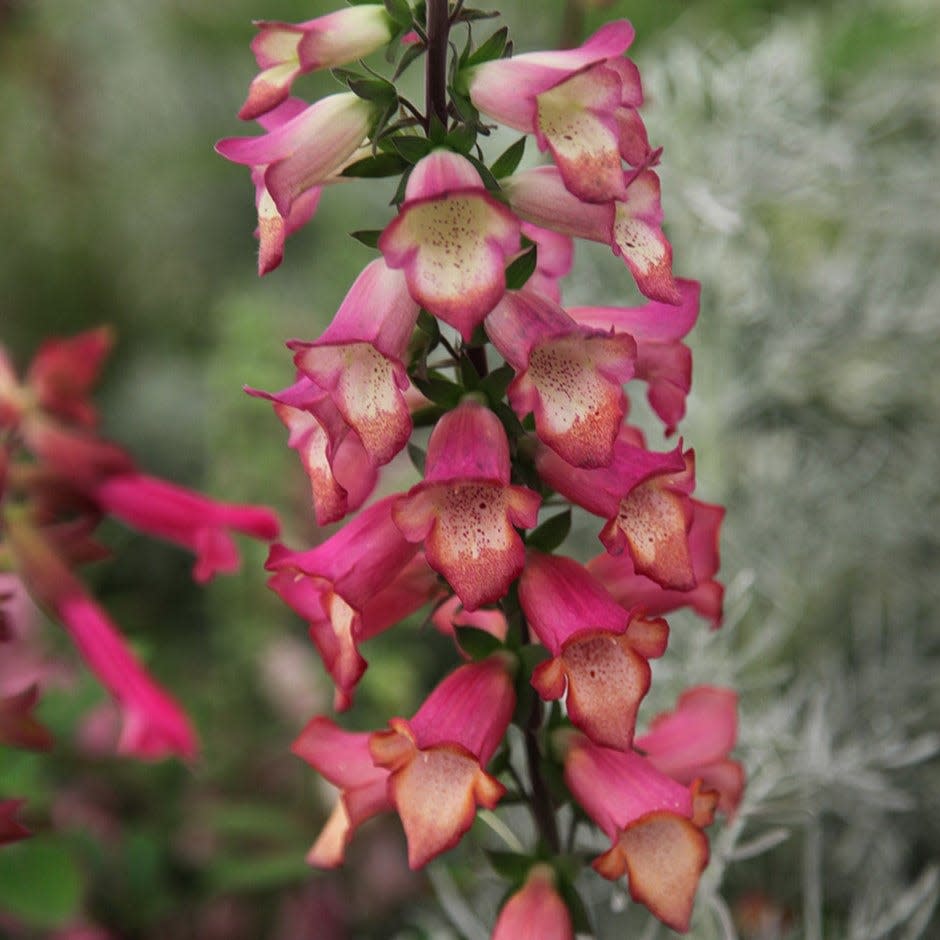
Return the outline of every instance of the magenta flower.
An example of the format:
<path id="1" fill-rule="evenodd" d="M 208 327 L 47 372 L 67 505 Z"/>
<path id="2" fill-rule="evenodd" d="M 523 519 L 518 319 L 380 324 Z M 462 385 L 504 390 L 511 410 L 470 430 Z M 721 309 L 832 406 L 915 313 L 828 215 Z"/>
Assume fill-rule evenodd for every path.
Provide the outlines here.
<path id="1" fill-rule="evenodd" d="M 492 940 L 574 940 L 574 932 L 570 914 L 566 905 L 556 889 L 554 872 L 549 865 L 537 864 L 530 870 L 522 887 L 507 900 L 501 910 L 493 931 Z"/>
<path id="2" fill-rule="evenodd" d="M 293 753 L 302 758 L 341 791 L 329 819 L 306 857 L 308 863 L 320 868 L 335 868 L 343 863 L 346 849 L 356 829 L 369 818 L 394 807 L 388 791 L 389 770 L 375 766 L 369 746 L 371 733 L 355 733 L 344 731 L 328 718 L 315 716 L 305 727 L 292 746 Z"/>
<path id="3" fill-rule="evenodd" d="M 519 172 L 501 181 L 513 211 L 522 219 L 570 236 L 584 238 L 609 245 L 615 255 L 622 257 L 642 293 L 651 299 L 674 305 L 679 304 L 682 298 L 672 273 L 672 249 L 662 230 L 662 215 L 659 178 L 651 169 L 643 169 L 624 175 L 625 195 L 615 201 L 594 204 L 582 201 L 567 190 L 557 168 L 539 167 Z"/>
<path id="4" fill-rule="evenodd" d="M 630 336 L 581 328 L 552 300 L 526 289 L 508 292 L 484 321 L 487 335 L 517 374 L 507 391 L 510 403 L 520 419 L 533 412 L 537 436 L 567 462 L 580 468 L 608 466 L 613 459 L 614 444 L 627 407 L 622 385 L 633 376 L 636 345 Z"/>
<path id="5" fill-rule="evenodd" d="M 389 791 L 405 830 L 410 868 L 417 869 L 445 850 L 453 847 L 472 824 L 477 804 L 492 809 L 504 793 L 506 788 L 484 770 L 505 734 L 515 706 L 512 676 L 514 659 L 497 654 L 481 662 L 464 665 L 450 674 L 433 690 L 412 719 L 391 718 L 390 730 L 373 734 L 370 746 L 376 764 L 390 771 Z"/>
<path id="6" fill-rule="evenodd" d="M 609 467 L 594 469 L 573 468 L 550 449 L 540 446 L 536 454 L 536 466 L 541 477 L 553 488 L 578 505 L 608 520 L 599 536 L 609 552 L 616 555 L 628 550 L 636 572 L 643 574 L 663 587 L 681 591 L 690 591 L 696 583 L 688 535 L 693 513 L 689 493 L 694 486 L 694 456 L 691 450 L 683 454 L 680 446 L 668 453 L 651 452 L 631 442 L 631 431 L 625 425 L 614 445 L 614 457 Z"/>
<path id="7" fill-rule="evenodd" d="M 386 593 L 416 554 L 418 548 L 405 539 L 392 519 L 392 507 L 395 497 L 387 497 L 364 510 L 328 540 L 305 552 L 294 552 L 281 545 L 273 545 L 265 568 L 274 573 L 267 583 L 289 606 L 308 621 L 311 639 L 318 648 L 326 668 L 336 684 L 335 708 L 342 711 L 351 706 L 353 689 L 367 667 L 358 650 L 358 644 L 384 630 L 431 599 L 436 589 L 436 582 L 431 572 L 426 575 L 426 591 L 394 592 L 398 603 L 390 604 Z"/>
<path id="8" fill-rule="evenodd" d="M 238 115 L 243 120 L 255 119 L 279 105 L 287 96 L 294 80 L 300 75 L 320 69 L 336 67 L 366 56 L 390 41 L 394 24 L 382 4 L 361 4 L 297 24 L 271 21 L 259 21 L 254 24 L 260 29 L 251 44 L 258 66 L 263 70 L 252 80 L 247 98 Z"/>
<path id="9" fill-rule="evenodd" d="M 279 534 L 279 524 L 275 514 L 266 508 L 216 502 L 198 493 L 156 478 L 137 473 L 125 473 L 107 477 L 94 489 L 93 498 L 100 507 L 132 527 L 183 546 L 196 554 L 193 578 L 202 584 L 218 573 L 230 573 L 237 570 L 240 562 L 237 549 L 228 530 L 234 530 L 269 542 Z"/>
<path id="10" fill-rule="evenodd" d="M 626 552 L 616 556 L 605 552 L 588 562 L 587 567 L 602 582 L 621 605 L 627 608 L 641 606 L 651 615 L 661 615 L 683 607 L 690 607 L 717 629 L 722 622 L 724 586 L 714 578 L 720 566 L 719 545 L 719 528 L 725 512 L 723 507 L 691 499 L 692 521 L 688 536 L 695 586 L 689 590 L 674 590 L 665 588 L 650 578 L 638 573 L 630 554 Z"/>
<path id="11" fill-rule="evenodd" d="M 377 481 L 377 467 L 370 458 L 360 438 L 348 425 L 334 403 L 329 393 L 302 375 L 292 386 L 277 393 L 269 393 L 246 387 L 248 394 L 268 399 L 273 403 L 275 412 L 289 431 L 288 446 L 297 451 L 310 482 L 312 499 L 317 523 L 322 526 L 337 521 L 361 506 L 371 494 Z"/>
<path id="12" fill-rule="evenodd" d="M 524 221 L 521 226 L 521 234 L 532 240 L 537 246 L 537 267 L 526 284 L 526 289 L 534 291 L 560 304 L 561 293 L 559 281 L 571 271 L 574 258 L 574 243 L 570 236 Z"/>
<path id="13" fill-rule="evenodd" d="M 531 682 L 544 700 L 560 699 L 567 691 L 566 705 L 569 719 L 598 745 L 625 750 L 632 744 L 638 708 L 650 685 L 651 673 L 648 661 L 665 653 L 669 628 L 664 620 L 646 620 L 632 615 L 619 605 L 587 570 L 570 558 L 530 552 L 519 585 L 519 597 L 526 619 L 538 639 L 553 656 L 535 668 Z"/>
<path id="14" fill-rule="evenodd" d="M 646 134 L 636 109 L 642 104 L 642 91 L 637 67 L 622 55 L 634 40 L 634 29 L 627 20 L 607 24 L 577 49 L 530 53 L 489 61 L 470 69 L 468 80 L 470 98 L 479 110 L 501 123 L 521 131 L 534 134 L 540 151 L 550 150 L 567 189 L 579 199 L 600 204 L 625 197 L 622 158 L 636 165 L 645 159 L 649 150 Z"/>
<path id="15" fill-rule="evenodd" d="M 704 788 L 719 793 L 718 808 L 726 814 L 733 813 L 740 801 L 744 786 L 744 770 L 740 763 L 728 758 L 737 740 L 737 693 L 730 689 L 711 686 L 698 686 L 682 692 L 673 711 L 661 714 L 652 720 L 649 732 L 636 739 L 635 745 L 657 769 L 685 785 L 699 779 Z"/>
<path id="16" fill-rule="evenodd" d="M 501 298 L 505 290 L 505 265 L 520 249 L 520 223 L 506 207 L 487 192 L 476 169 L 466 158 L 447 150 L 436 150 L 416 164 L 409 178 L 399 214 L 386 228 L 377 242 L 390 268 L 403 269 L 412 298 L 433 314 L 456 328 L 467 342 L 478 325 Z"/>
<path id="17" fill-rule="evenodd" d="M 289 219 L 294 202 L 302 195 L 328 179 L 340 170 L 365 139 L 377 112 L 377 106 L 349 92 L 332 95 L 320 100 L 260 137 L 226 138 L 216 144 L 216 151 L 228 160 L 254 168 L 264 166 L 263 182 L 281 218 Z"/>
<path id="18" fill-rule="evenodd" d="M 685 401 L 691 387 L 692 356 L 689 348 L 679 341 L 694 327 L 699 311 L 700 283 L 677 278 L 676 282 L 681 298 L 679 305 L 665 304 L 653 301 L 636 308 L 604 307 L 575 307 L 567 310 L 569 316 L 582 326 L 631 335 L 637 344 L 636 377 L 648 382 L 648 399 L 652 408 L 666 425 L 666 435 L 672 434 L 685 413 Z"/>
<path id="19" fill-rule="evenodd" d="M 495 414 L 473 400 L 466 400 L 438 421 L 429 441 L 424 481 L 396 500 L 393 510 L 394 520 L 407 540 L 414 543 L 423 543 L 429 565 L 445 577 L 467 610 L 501 599 L 525 564 L 524 546 L 514 527 L 534 527 L 541 498 L 533 490 L 510 484 L 509 444 L 504 430 Z"/>
<path id="20" fill-rule="evenodd" d="M 411 299 L 403 274 L 389 269 L 381 258 L 370 263 L 357 278 L 330 325 L 319 339 L 311 343 L 295 341 L 288 344 L 295 353 L 296 366 L 319 387 L 327 392 L 346 424 L 356 432 L 371 462 L 376 465 L 386 464 L 404 447 L 411 435 L 412 421 L 403 393 L 410 385 L 403 362 L 418 315 L 418 305 Z"/>
<path id="21" fill-rule="evenodd" d="M 613 750 L 599 747 L 580 735 L 570 738 L 565 759 L 565 780 L 574 797 L 611 840 L 611 848 L 593 862 L 593 867 L 604 877 L 614 881 L 627 874 L 631 896 L 667 925 L 680 932 L 687 932 L 699 879 L 709 857 L 708 840 L 699 825 L 701 821 L 692 792 L 655 768 L 652 763 L 634 752 Z"/>
<path id="22" fill-rule="evenodd" d="M 63 624 L 88 666 L 114 698 L 121 710 L 123 724 L 118 748 L 119 752 L 144 759 L 157 759 L 173 754 L 186 758 L 194 758 L 197 748 L 196 738 L 185 714 L 176 702 L 156 684 L 137 661 L 104 611 L 95 603 L 43 535 L 24 518 L 9 515 L 5 521 L 10 548 L 19 573 L 30 594 Z"/>

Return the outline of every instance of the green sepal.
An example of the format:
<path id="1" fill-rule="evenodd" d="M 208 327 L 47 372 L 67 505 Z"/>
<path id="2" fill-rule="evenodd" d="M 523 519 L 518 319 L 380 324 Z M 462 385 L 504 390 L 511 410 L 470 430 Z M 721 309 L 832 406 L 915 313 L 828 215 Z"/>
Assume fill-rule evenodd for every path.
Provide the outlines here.
<path id="1" fill-rule="evenodd" d="M 470 626 L 456 626 L 455 631 L 456 640 L 459 646 L 473 661 L 481 661 L 503 647 L 502 642 L 496 637 L 484 630 Z"/>
<path id="2" fill-rule="evenodd" d="M 532 531 L 526 541 L 527 545 L 544 552 L 549 553 L 553 551 L 562 544 L 570 531 L 572 520 L 572 513 L 570 507 L 549 518 Z"/>
<path id="3" fill-rule="evenodd" d="M 400 175 L 410 164 L 400 155 L 393 153 L 380 153 L 361 159 L 348 166 L 340 174 L 345 177 L 360 178 L 380 178 Z"/>
<path id="4" fill-rule="evenodd" d="M 594 935 L 594 931 L 587 908 L 573 884 L 566 876 L 559 875 L 556 886 L 559 894 L 567 907 L 572 919 L 572 924 L 576 934 Z"/>
<path id="5" fill-rule="evenodd" d="M 408 164 L 412 165 L 428 155 L 433 145 L 427 138 L 414 135 L 398 135 L 388 138 L 388 143 Z"/>
<path id="6" fill-rule="evenodd" d="M 476 369 L 466 354 L 461 356 L 458 365 L 460 379 L 467 392 L 476 391 L 480 385 L 480 377 Z"/>
<path id="7" fill-rule="evenodd" d="M 504 427 L 510 440 L 519 438 L 525 434 L 524 428 L 513 410 L 506 404 L 502 402 L 494 402 L 490 409 L 497 415 Z"/>
<path id="8" fill-rule="evenodd" d="M 398 79 L 416 59 L 426 52 L 426 47 L 423 42 L 419 42 L 407 47 L 393 74 L 393 81 Z"/>
<path id="9" fill-rule="evenodd" d="M 378 247 L 378 240 L 382 233 L 382 230 L 359 230 L 349 233 L 352 237 L 366 246 L 375 249 Z"/>
<path id="10" fill-rule="evenodd" d="M 515 172 L 524 154 L 527 138 L 521 137 L 501 154 L 492 165 L 491 170 L 492 175 L 498 180 L 510 175 Z"/>
<path id="11" fill-rule="evenodd" d="M 500 403 L 504 399 L 508 386 L 517 374 L 511 365 L 505 364 L 491 372 L 480 382 L 480 389 L 485 393 L 492 404 Z"/>
<path id="12" fill-rule="evenodd" d="M 466 67 L 471 68 L 485 62 L 501 58 L 507 46 L 509 31 L 507 27 L 502 27 L 494 33 L 472 52 L 466 60 Z"/>
<path id="13" fill-rule="evenodd" d="M 473 127 L 466 125 L 461 125 L 452 130 L 446 135 L 445 142 L 451 149 L 463 155 L 468 155 L 476 143 L 477 132 Z"/>
<path id="14" fill-rule="evenodd" d="M 398 96 L 394 85 L 386 79 L 357 72 L 348 69 L 336 68 L 331 71 L 337 80 L 347 85 L 354 94 L 361 98 L 378 103 L 386 107 L 390 105 L 397 105 Z"/>
<path id="15" fill-rule="evenodd" d="M 420 308 L 416 324 L 420 330 L 428 335 L 431 339 L 436 341 L 440 339 L 441 335 L 439 323 L 437 319 L 425 309 Z"/>
<path id="16" fill-rule="evenodd" d="M 406 30 L 411 28 L 412 24 L 412 12 L 407 0 L 384 0 L 384 5 L 390 16 L 394 22 Z"/>
<path id="17" fill-rule="evenodd" d="M 415 428 L 433 426 L 446 413 L 446 409 L 436 406 L 427 406 L 427 407 L 419 409 L 412 414 L 412 423 Z"/>
<path id="18" fill-rule="evenodd" d="M 518 290 L 522 288 L 536 270 L 537 262 L 537 245 L 531 245 L 524 253 L 513 261 L 506 269 L 506 290 Z"/>
<path id="19" fill-rule="evenodd" d="M 484 850 L 487 859 L 496 873 L 511 883 L 513 891 L 523 884 L 527 875 L 535 860 L 530 856 L 507 851 L 495 850 Z"/>
<path id="20" fill-rule="evenodd" d="M 522 662 L 522 673 L 526 676 L 530 676 L 535 668 L 543 662 L 550 658 L 549 651 L 539 643 L 529 643 L 522 646 L 517 652 Z"/>
<path id="21" fill-rule="evenodd" d="M 466 391 L 462 386 L 432 374 L 427 378 L 411 375 L 411 381 L 423 395 L 434 403 L 448 409 L 455 408 Z"/>
<path id="22" fill-rule="evenodd" d="M 479 111 L 477 110 L 463 90 L 459 90 L 456 85 L 452 84 L 449 90 L 451 100 L 461 120 L 465 123 L 479 128 L 481 127 Z"/>

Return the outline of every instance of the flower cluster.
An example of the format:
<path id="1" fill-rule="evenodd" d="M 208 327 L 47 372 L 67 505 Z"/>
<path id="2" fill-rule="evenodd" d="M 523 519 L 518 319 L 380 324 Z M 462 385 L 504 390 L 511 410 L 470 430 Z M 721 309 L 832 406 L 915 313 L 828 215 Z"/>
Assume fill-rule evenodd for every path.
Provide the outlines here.
<path id="1" fill-rule="evenodd" d="M 496 923 L 494 938 L 530 935 L 571 938 L 576 925 L 556 813 L 566 800 L 607 835 L 612 845 L 593 865 L 609 880 L 627 876 L 632 896 L 674 929 L 687 930 L 716 808 L 732 813 L 744 786 L 742 769 L 728 757 L 736 738 L 736 695 L 728 689 L 697 686 L 638 735 L 637 715 L 652 678 L 650 661 L 666 654 L 670 629 L 661 615 L 688 606 L 718 627 L 723 589 L 715 579 L 722 508 L 695 499 L 695 453 L 690 449 L 652 450 L 628 418 L 627 382 L 641 381 L 668 435 L 683 417 L 691 379 L 691 354 L 682 341 L 698 316 L 699 285 L 673 276 L 671 247 L 663 232 L 657 161 L 638 111 L 643 99 L 639 72 L 624 54 L 634 36 L 628 21 L 610 23 L 576 49 L 512 55 L 505 28 L 475 47 L 470 36 L 447 68 L 448 35 L 479 12 L 440 0 L 416 6 L 402 1 L 367 4 L 299 24 L 261 22 L 253 47 L 260 67 L 240 116 L 260 121 L 265 134 L 220 141 L 219 153 L 251 168 L 258 210 L 259 270 L 264 275 L 282 261 L 285 236 L 312 217 L 324 186 L 342 179 L 400 176 L 393 215 L 382 229 L 355 234 L 380 253 L 355 280 L 326 332 L 314 341 L 291 341 L 295 380 L 281 392 L 251 392 L 271 400 L 309 477 L 315 518 L 323 526 L 359 510 L 336 534 L 307 551 L 274 545 L 267 564 L 272 589 L 303 618 L 334 684 L 336 710 L 348 709 L 366 666 L 361 645 L 423 608 L 465 661 L 440 681 L 411 718 L 394 717 L 375 733 L 349 732 L 324 715 L 309 721 L 293 750 L 341 790 L 337 805 L 308 856 L 315 866 L 338 866 L 357 826 L 382 811 L 400 815 L 411 867 L 420 867 L 461 840 L 481 806 L 492 809 L 508 791 L 531 806 L 539 836 Z M 572 266 L 574 237 L 606 243 L 623 260 L 647 303 L 631 307 L 564 307 L 560 282 Z M 370 71 L 333 70 L 349 90 L 307 105 L 287 93 L 299 74 L 344 64 L 385 46 L 399 65 L 391 82 Z M 489 120 L 532 136 L 554 164 L 519 170 L 525 136 L 487 166 L 479 141 L 493 130 Z M 559 552 L 576 507 L 600 518 L 601 553 L 585 565 Z M 423 478 L 410 489 L 371 501 L 385 466 L 407 447 Z M 427 64 L 426 111 L 399 95 L 393 80 L 424 53 Z M 513 721 L 523 730 L 526 768 L 516 771 L 506 734 Z"/>
<path id="2" fill-rule="evenodd" d="M 121 715 L 119 752 L 148 760 L 173 755 L 191 759 L 197 751 L 197 738 L 182 707 L 147 674 L 109 617 L 74 572 L 79 565 L 107 556 L 107 549 L 93 538 L 96 528 L 107 516 L 179 545 L 196 554 L 193 576 L 199 583 L 237 568 L 240 560 L 230 530 L 268 541 L 277 537 L 280 525 L 272 512 L 261 507 L 224 504 L 141 472 L 123 449 L 99 436 L 97 415 L 89 395 L 113 341 L 107 329 L 96 329 L 68 339 L 49 340 L 39 349 L 22 381 L 0 346 L 0 573 L 0 645 L 15 646 L 18 631 L 13 609 L 17 594 L 24 591 L 68 632 L 86 663 L 113 697 Z M 31 715 L 39 691 L 31 681 L 25 687 L 0 691 L 0 744 L 39 748 L 51 746 L 49 735 Z M 1 833 L 14 831 L 15 802 L 0 803 Z"/>

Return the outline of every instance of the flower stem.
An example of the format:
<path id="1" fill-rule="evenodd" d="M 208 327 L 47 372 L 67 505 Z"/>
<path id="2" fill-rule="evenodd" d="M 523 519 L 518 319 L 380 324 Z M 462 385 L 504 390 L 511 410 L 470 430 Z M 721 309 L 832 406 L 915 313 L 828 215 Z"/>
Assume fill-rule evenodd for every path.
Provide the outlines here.
<path id="1" fill-rule="evenodd" d="M 446 86 L 448 38 L 450 26 L 448 7 L 448 0 L 427 0 L 426 106 L 426 115 L 427 127 L 430 128 L 432 116 L 436 116 L 445 128 L 447 124 L 447 90 Z"/>

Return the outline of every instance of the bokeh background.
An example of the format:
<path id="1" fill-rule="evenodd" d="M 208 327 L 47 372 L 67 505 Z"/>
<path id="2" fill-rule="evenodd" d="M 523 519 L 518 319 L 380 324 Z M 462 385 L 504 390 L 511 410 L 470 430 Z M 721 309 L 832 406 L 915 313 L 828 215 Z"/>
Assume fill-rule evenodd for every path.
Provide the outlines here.
<path id="1" fill-rule="evenodd" d="M 678 615 L 643 715 L 656 714 L 689 682 L 733 683 L 742 693 L 740 749 L 752 782 L 739 817 L 715 832 L 692 937 L 912 938 L 940 936 L 935 908 L 940 884 L 940 563 L 940 12 L 931 0 L 532 2 L 501 3 L 520 51 L 579 41 L 610 16 L 634 21 L 651 140 L 665 147 L 661 170 L 667 224 L 679 274 L 703 281 L 702 314 L 692 335 L 696 380 L 682 434 L 698 451 L 698 496 L 729 506 L 722 547 L 728 618 L 720 633 Z M 283 515 L 286 542 L 298 547 L 318 541 L 303 476 L 274 414 L 241 387 L 281 388 L 292 379 L 285 338 L 317 336 L 371 252 L 344 233 L 385 223 L 391 191 L 356 183 L 328 192 L 313 223 L 289 239 L 284 266 L 260 282 L 255 275 L 253 193 L 246 173 L 211 152 L 215 139 L 244 131 L 234 116 L 254 71 L 251 19 L 304 20 L 333 4 L 267 0 L 0 0 L 0 339 L 22 365 L 44 336 L 111 323 L 120 337 L 100 390 L 105 427 L 152 471 L 226 499 L 270 503 Z M 199 591 L 189 581 L 190 558 L 114 525 L 103 533 L 116 557 L 89 569 L 87 578 L 156 674 L 195 715 L 204 749 L 195 766 L 135 764 L 101 755 L 88 716 L 102 716 L 103 697 L 54 626 L 38 621 L 35 643 L 54 668 L 39 714 L 58 737 L 52 755 L 0 752 L 0 793 L 25 795 L 32 840 L 0 850 L 0 937 L 323 940 L 488 937 L 500 885 L 475 850 L 465 846 L 417 875 L 407 872 L 397 821 L 384 819 L 360 834 L 342 873 L 313 873 L 302 860 L 330 805 L 328 789 L 287 749 L 301 726 L 331 698 L 303 626 L 264 587 L 264 549 L 244 543 L 244 572 Z M 446 645 L 415 624 L 365 648 L 371 664 L 348 726 L 367 728 L 411 711 L 447 661 Z M 571 303 L 636 302 L 626 271 L 604 251 L 586 250 L 565 290 Z M 666 935 L 618 889 L 587 875 L 582 884 L 601 937 Z M 295 90 L 311 99 L 335 87 L 330 76 L 309 76 Z M 578 550 L 593 554 L 593 527 L 584 523 L 573 533 Z M 407 486 L 410 467 L 394 465 L 388 488 Z"/>

